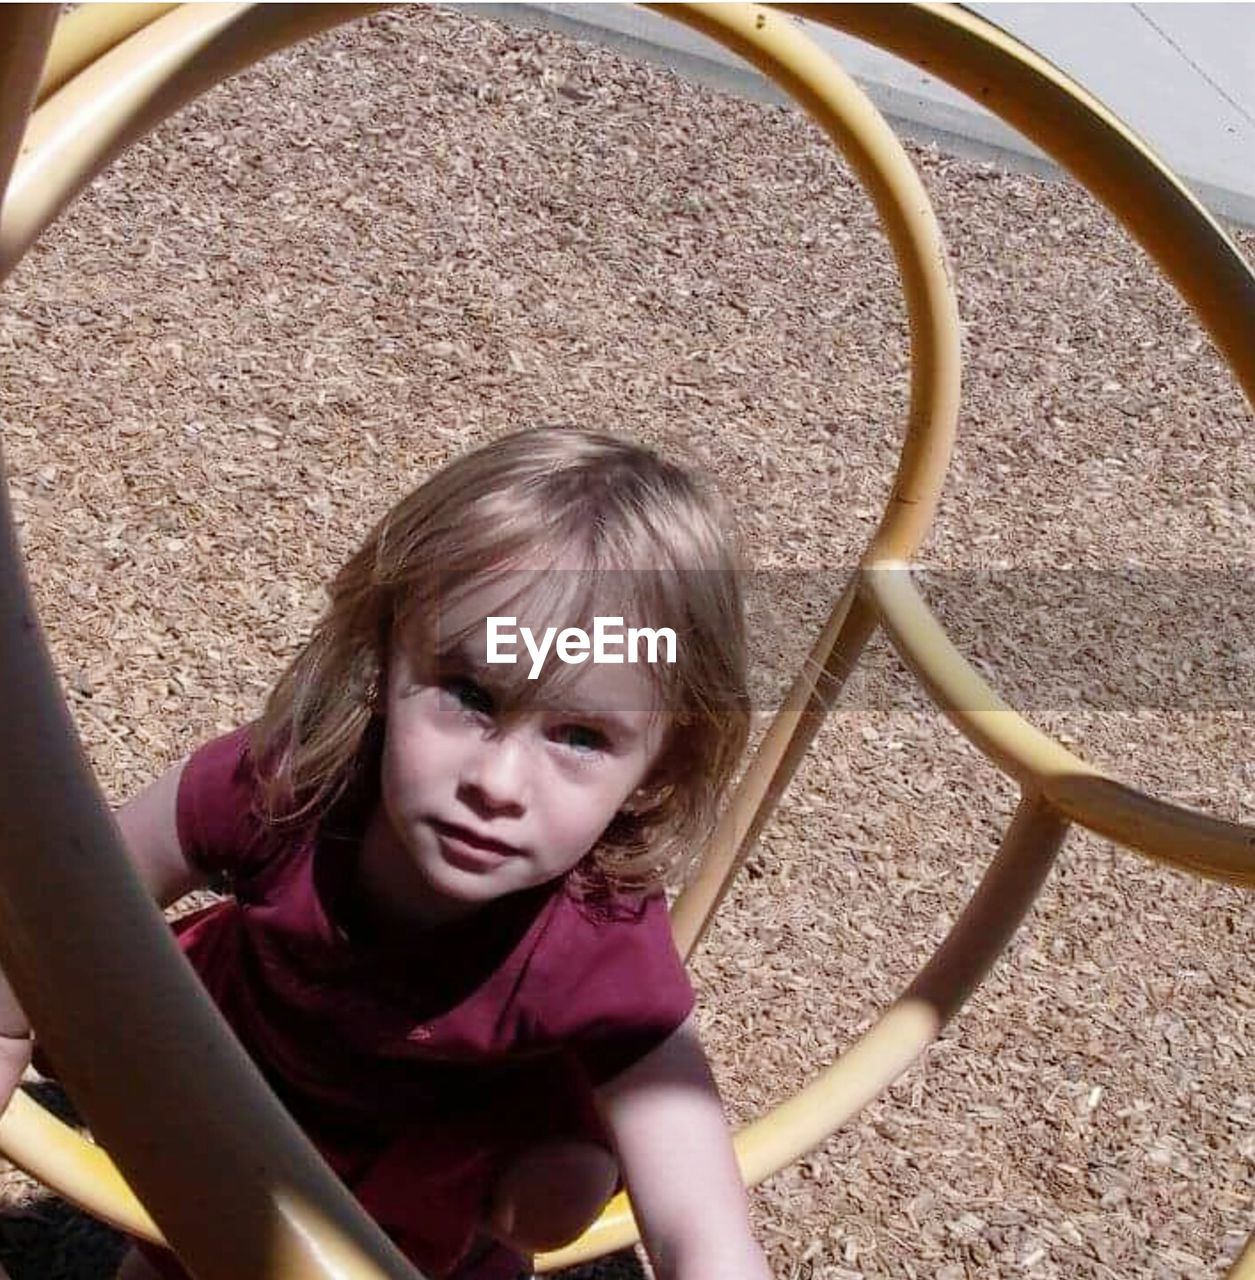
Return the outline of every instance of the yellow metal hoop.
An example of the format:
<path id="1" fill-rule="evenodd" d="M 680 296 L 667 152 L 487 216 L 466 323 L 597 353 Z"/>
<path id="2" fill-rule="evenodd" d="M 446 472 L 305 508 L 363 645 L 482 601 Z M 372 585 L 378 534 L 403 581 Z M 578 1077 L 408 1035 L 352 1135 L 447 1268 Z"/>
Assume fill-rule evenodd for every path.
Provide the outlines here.
<path id="1" fill-rule="evenodd" d="M 843 146 L 875 199 L 898 256 L 912 320 L 915 363 L 908 440 L 889 510 L 865 558 L 859 584 L 841 598 L 812 654 L 824 685 L 799 680 L 719 833 L 707 869 L 677 910 L 677 932 L 688 949 L 696 944 L 737 866 L 792 774 L 828 703 L 879 620 L 939 703 L 977 745 L 1022 783 L 1026 797 L 985 880 L 945 943 L 896 1004 L 848 1054 L 796 1097 L 737 1137 L 746 1179 L 757 1182 L 819 1142 L 906 1069 L 985 973 L 1035 895 L 1072 820 L 1188 870 L 1255 884 L 1255 833 L 1136 793 L 1107 778 L 1030 727 L 988 687 L 952 647 L 911 584 L 907 564 L 930 520 L 948 454 L 958 369 L 939 239 L 930 273 L 923 261 L 935 233 L 918 185 L 832 70 L 802 50 L 810 43 L 776 12 L 738 5 L 657 6 L 749 58 L 799 100 Z M 144 1043 L 177 1020 L 217 1048 L 221 1024 L 192 1007 L 194 988 L 163 976 L 175 959 L 164 930 L 130 878 L 100 801 L 84 789 L 86 775 L 31 617 L 11 546 L 9 577 L 0 581 L 0 668 L 11 675 L 0 697 L 5 722 L 28 724 L 53 777 L 33 781 L 18 742 L 0 744 L 0 808 L 20 835 L 0 853 L 0 952 L 77 1097 L 94 1099 L 87 1113 L 183 1254 L 204 1276 L 410 1274 L 264 1096 L 247 1062 L 223 1050 L 214 1085 L 246 1113 L 247 1153 L 223 1128 L 204 1083 L 184 1077 L 173 1046 Z M 1099 104 L 1049 65 L 979 18 L 941 6 L 783 5 L 923 64 L 1033 137 L 1121 217 L 1195 308 L 1255 401 L 1255 278 L 1222 232 L 1164 167 Z M 126 31 L 103 24 L 50 67 L 0 221 L 0 276 L 88 179 L 163 115 L 264 53 L 366 10 L 362 7 L 205 5 Z M 210 1189 L 156 1159 L 132 1129 L 127 1100 L 88 1078 L 78 1047 L 92 1041 L 114 1048 L 120 1075 L 197 1133 L 203 1169 L 231 1170 Z M 36 89 L 48 19 L 17 17 L 0 57 L 0 106 L 6 131 Z M 157 1016 L 133 1004 L 128 984 L 99 970 L 123 926 L 135 939 L 129 956 L 155 975 Z M 551 1267 L 599 1255 L 636 1237 L 622 1202 L 579 1244 L 541 1261 Z M 0 1120 L 0 1146 L 42 1161 L 49 1131 L 24 1098 Z M 37 956 L 26 922 L 76 913 L 77 951 Z M 142 1232 L 152 1224 L 114 1188 L 93 1210 Z M 71 1025 L 60 992 L 92 990 L 92 1015 Z M 1255 1246 L 1248 1246 L 1230 1276 L 1255 1276 Z M 89 878 L 75 865 L 74 848 L 96 849 Z M 260 1171 L 236 1177 L 259 1151 L 268 1153 Z M 32 876 L 28 851 L 39 848 L 42 867 Z M 238 1225 L 227 1240 L 216 1224 L 224 1219 Z"/>

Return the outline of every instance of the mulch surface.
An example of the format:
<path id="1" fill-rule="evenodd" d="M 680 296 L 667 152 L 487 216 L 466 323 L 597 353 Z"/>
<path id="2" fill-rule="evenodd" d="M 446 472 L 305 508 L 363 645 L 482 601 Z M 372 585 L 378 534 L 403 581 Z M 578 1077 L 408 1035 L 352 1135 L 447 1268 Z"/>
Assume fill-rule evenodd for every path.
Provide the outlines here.
<path id="1" fill-rule="evenodd" d="M 9 284 L 0 318 L 5 457 L 35 591 L 70 704 L 106 793 L 117 802 L 202 740 L 253 715 L 319 611 L 323 583 L 393 499 L 459 451 L 509 430 L 548 422 L 616 429 L 711 471 L 738 510 L 751 560 L 756 692 L 767 711 L 880 516 L 901 440 L 910 356 L 895 272 L 869 203 L 815 127 L 796 111 L 735 100 L 571 39 L 435 9 L 380 14 L 267 61 L 180 113 L 94 183 L 37 245 Z M 927 592 L 958 642 L 1034 721 L 1133 785 L 1226 818 L 1255 822 L 1254 423 L 1217 351 L 1146 258 L 1082 191 L 911 145 L 948 237 L 961 299 L 967 366 L 960 440 L 940 511 L 922 556 Z M 1157 867 L 1094 836 L 1074 832 L 1038 903 L 996 970 L 920 1065 L 823 1147 L 755 1192 L 753 1215 L 778 1277 L 1163 1278 L 1222 1274 L 1255 1222 L 1254 913 L 1250 895 Z M 790 1095 L 864 1029 L 929 955 L 990 859 L 1016 800 L 1013 786 L 959 737 L 878 639 L 789 792 L 696 964 L 704 1029 L 731 1114 L 741 1122 Z M 17 1280 L 109 1275 L 114 1244 L 11 1172 L 4 1176 L 0 1255 Z M 586 1274 L 639 1274 L 626 1258 Z"/>

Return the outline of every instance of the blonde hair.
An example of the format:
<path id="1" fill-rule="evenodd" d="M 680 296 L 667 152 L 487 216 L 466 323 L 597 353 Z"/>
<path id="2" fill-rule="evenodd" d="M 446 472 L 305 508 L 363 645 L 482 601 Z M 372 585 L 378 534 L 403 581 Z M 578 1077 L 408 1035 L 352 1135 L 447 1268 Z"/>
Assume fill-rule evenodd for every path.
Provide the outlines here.
<path id="1" fill-rule="evenodd" d="M 749 725 L 743 610 L 731 522 L 724 503 L 692 473 L 623 438 L 578 430 L 546 428 L 509 435 L 456 459 L 396 504 L 329 585 L 329 604 L 308 642 L 279 679 L 251 733 L 264 818 L 278 825 L 316 824 L 351 787 L 368 786 L 378 690 L 393 639 L 402 632 L 440 652 L 463 637 L 437 634 L 441 603 L 473 585 L 518 569 L 578 558 L 579 572 L 540 572 L 528 577 L 551 605 L 585 616 L 612 589 L 625 615 L 677 632 L 676 661 L 647 664 L 672 727 L 641 799 L 616 816 L 592 851 L 592 865 L 606 883 L 622 887 L 654 887 L 679 875 L 707 837 L 745 746 Z M 501 712 L 511 714 L 553 693 L 577 669 L 549 663 L 535 682 L 519 677 Z"/>

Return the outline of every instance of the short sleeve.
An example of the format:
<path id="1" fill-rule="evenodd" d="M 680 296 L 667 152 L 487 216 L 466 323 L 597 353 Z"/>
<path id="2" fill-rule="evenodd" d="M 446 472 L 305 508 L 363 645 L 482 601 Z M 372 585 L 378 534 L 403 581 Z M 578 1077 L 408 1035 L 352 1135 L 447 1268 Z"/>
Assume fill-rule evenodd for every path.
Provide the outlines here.
<path id="1" fill-rule="evenodd" d="M 246 726 L 201 746 L 188 759 L 180 777 L 176 803 L 177 830 L 182 853 L 194 866 L 210 875 L 235 873 L 245 869 L 255 859 L 263 843 L 265 828 L 254 812 L 255 775 Z"/>
<path id="2" fill-rule="evenodd" d="M 665 898 L 659 893 L 637 901 L 632 911 L 600 914 L 568 901 L 564 915 L 562 946 L 554 948 L 544 1015 L 545 1030 L 573 1054 L 594 1086 L 606 1083 L 649 1053 L 671 1035 L 693 1011 L 694 992 L 673 940 Z"/>

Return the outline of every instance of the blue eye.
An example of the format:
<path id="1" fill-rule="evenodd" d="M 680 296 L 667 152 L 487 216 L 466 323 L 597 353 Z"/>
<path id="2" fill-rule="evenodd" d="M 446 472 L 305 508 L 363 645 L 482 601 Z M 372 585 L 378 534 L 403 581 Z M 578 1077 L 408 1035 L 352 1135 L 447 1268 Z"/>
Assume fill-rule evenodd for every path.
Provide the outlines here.
<path id="1" fill-rule="evenodd" d="M 494 702 L 490 693 L 472 679 L 465 677 L 449 677 L 441 682 L 441 689 L 456 700 L 463 708 L 476 714 L 491 715 L 494 710 Z"/>
<path id="2" fill-rule="evenodd" d="M 555 736 L 562 744 L 582 753 L 590 753 L 604 750 L 608 745 L 608 740 L 602 732 L 589 726 L 574 724 L 560 726 L 555 732 Z"/>

